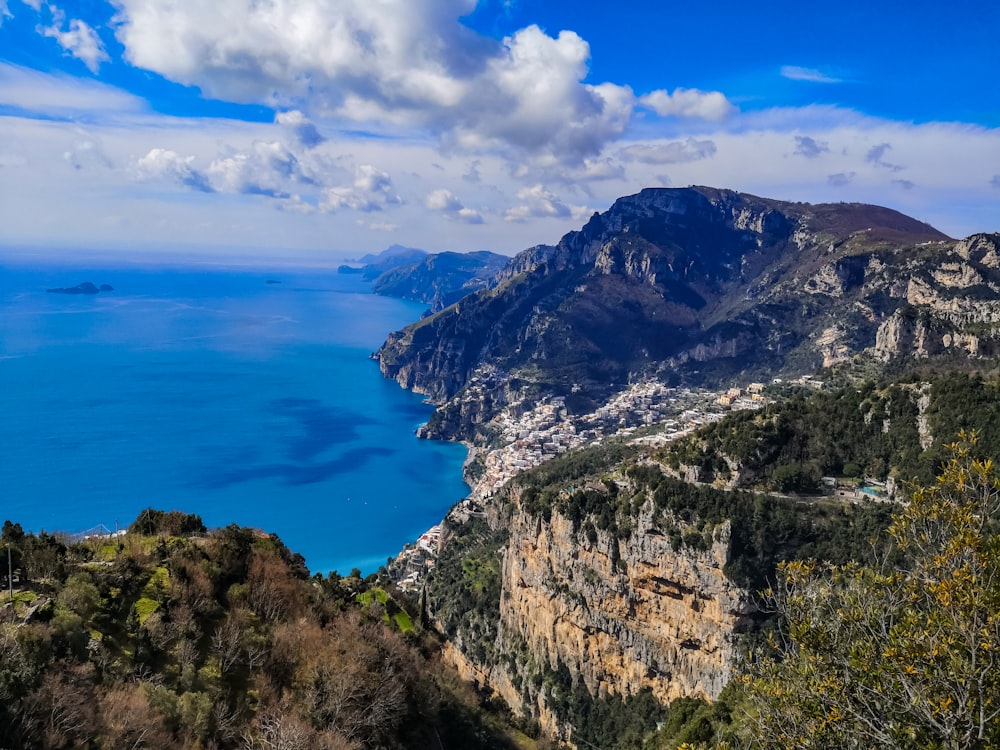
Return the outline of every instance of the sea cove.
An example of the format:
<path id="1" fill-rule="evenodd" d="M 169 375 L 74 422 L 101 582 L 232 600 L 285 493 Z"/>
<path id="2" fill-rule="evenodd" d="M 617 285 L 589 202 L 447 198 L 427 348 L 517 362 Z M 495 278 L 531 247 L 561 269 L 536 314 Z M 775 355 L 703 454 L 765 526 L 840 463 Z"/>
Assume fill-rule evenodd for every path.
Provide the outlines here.
<path id="1" fill-rule="evenodd" d="M 390 332 L 418 318 L 423 306 L 373 295 L 364 281 L 326 269 L 89 268 L 0 264 L 0 505 L 0 520 L 10 518 L 28 529 L 77 532 L 101 525 L 128 524 L 145 506 L 199 513 L 209 527 L 236 523 L 276 532 L 291 549 L 303 553 L 312 572 L 373 570 L 440 518 L 468 490 L 460 475 L 465 452 L 461 445 L 418 440 L 413 430 L 431 414 L 423 400 L 382 378 L 370 355 Z M 114 288 L 99 294 L 50 294 L 46 289 L 71 287 L 86 282 Z"/>

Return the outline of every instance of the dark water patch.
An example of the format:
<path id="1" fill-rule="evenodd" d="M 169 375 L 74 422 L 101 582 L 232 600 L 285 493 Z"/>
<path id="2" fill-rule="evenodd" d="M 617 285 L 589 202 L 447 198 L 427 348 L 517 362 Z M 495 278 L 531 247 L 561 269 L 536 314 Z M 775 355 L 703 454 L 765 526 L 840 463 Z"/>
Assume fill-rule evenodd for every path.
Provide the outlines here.
<path id="1" fill-rule="evenodd" d="M 273 402 L 272 409 L 277 415 L 297 421 L 303 435 L 287 439 L 286 458 L 298 462 L 311 460 L 336 445 L 354 442 L 359 438 L 358 427 L 373 422 L 358 411 L 326 407 L 320 399 L 286 398 Z"/>
<path id="2" fill-rule="evenodd" d="M 314 484 L 331 480 L 340 475 L 356 472 L 375 459 L 392 456 L 396 451 L 387 448 L 370 447 L 351 449 L 338 458 L 327 461 L 302 464 L 280 463 L 219 471 L 215 469 L 198 485 L 205 489 L 221 489 L 244 483 L 265 480 L 277 480 L 286 486 L 296 486 Z"/>

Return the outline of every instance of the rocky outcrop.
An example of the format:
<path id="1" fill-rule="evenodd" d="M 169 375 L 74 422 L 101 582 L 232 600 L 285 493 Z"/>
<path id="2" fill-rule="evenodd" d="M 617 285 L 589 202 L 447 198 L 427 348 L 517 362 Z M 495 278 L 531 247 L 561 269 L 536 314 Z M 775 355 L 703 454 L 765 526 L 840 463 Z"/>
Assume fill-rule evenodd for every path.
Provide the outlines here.
<path id="1" fill-rule="evenodd" d="M 500 642 L 525 643 L 532 654 L 554 668 L 560 662 L 583 681 L 592 695 L 629 695 L 647 687 L 664 703 L 681 695 L 715 698 L 727 682 L 732 667 L 734 634 L 749 611 L 749 593 L 729 582 L 722 573 L 728 554 L 728 524 L 717 527 L 709 551 L 673 550 L 669 537 L 657 527 L 648 508 L 636 518 L 636 529 L 629 538 L 620 540 L 602 531 L 592 543 L 573 531 L 572 521 L 556 513 L 545 523 L 524 513 L 515 515 L 503 564 L 500 631 Z"/>
<path id="2" fill-rule="evenodd" d="M 595 698 L 611 696 L 628 697 L 647 689 L 663 704 L 683 695 L 716 698 L 729 679 L 736 651 L 736 634 L 743 629 L 753 611 L 750 592 L 729 581 L 722 570 L 730 558 L 730 523 L 721 523 L 708 533 L 711 541 L 694 548 L 677 542 L 685 523 L 656 511 L 651 497 L 637 509 L 628 533 L 583 527 L 555 509 L 543 518 L 522 507 L 516 487 L 508 504 L 495 505 L 486 513 L 507 538 L 501 556 L 499 606 L 495 628 L 489 628 L 489 645 L 483 652 L 480 633 L 458 631 L 444 655 L 462 674 L 502 698 L 516 714 L 538 721 L 545 734 L 570 740 L 571 729 L 562 722 L 546 685 L 560 669 Z"/>

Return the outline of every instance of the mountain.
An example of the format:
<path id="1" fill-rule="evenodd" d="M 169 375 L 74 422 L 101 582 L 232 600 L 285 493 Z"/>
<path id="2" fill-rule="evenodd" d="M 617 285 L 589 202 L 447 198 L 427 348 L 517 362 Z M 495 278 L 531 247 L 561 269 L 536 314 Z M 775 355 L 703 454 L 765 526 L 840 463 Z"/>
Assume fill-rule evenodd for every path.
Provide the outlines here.
<path id="1" fill-rule="evenodd" d="M 373 289 L 375 293 L 430 304 L 432 312 L 437 312 L 473 292 L 491 287 L 494 283 L 493 278 L 509 261 L 509 257 L 486 251 L 466 253 L 445 252 L 428 255 L 415 263 L 397 266 L 383 272 L 375 280 Z"/>
<path id="2" fill-rule="evenodd" d="M 415 262 L 428 254 L 425 250 L 394 244 L 377 254 L 368 254 L 354 261 L 363 266 L 379 266 L 386 268 L 396 265 Z"/>
<path id="3" fill-rule="evenodd" d="M 373 292 L 378 294 L 430 304 L 432 313 L 439 311 L 470 293 L 495 286 L 494 276 L 509 262 L 509 257 L 486 251 L 478 251 L 466 253 L 445 252 L 430 254 L 423 250 L 395 245 L 376 255 L 369 254 L 356 261 L 360 266 L 344 265 L 339 268 L 340 273 L 356 273 L 373 282 Z"/>
<path id="4" fill-rule="evenodd" d="M 496 288 L 484 289 L 390 336 L 377 354 L 383 374 L 428 397 L 439 407 L 425 431 L 429 436 L 475 438 L 480 427 L 507 406 L 532 403 L 545 394 L 563 395 L 570 410 L 587 410 L 635 378 L 654 376 L 671 383 L 720 384 L 735 378 L 812 372 L 866 351 L 872 360 L 884 363 L 905 357 L 988 356 L 1000 350 L 1000 235 L 977 235 L 957 242 L 930 226 L 885 207 L 849 203 L 812 205 L 764 198 L 714 188 L 696 187 L 679 189 L 648 189 L 622 199 L 553 246 L 536 246 L 516 255 L 496 277 Z"/>

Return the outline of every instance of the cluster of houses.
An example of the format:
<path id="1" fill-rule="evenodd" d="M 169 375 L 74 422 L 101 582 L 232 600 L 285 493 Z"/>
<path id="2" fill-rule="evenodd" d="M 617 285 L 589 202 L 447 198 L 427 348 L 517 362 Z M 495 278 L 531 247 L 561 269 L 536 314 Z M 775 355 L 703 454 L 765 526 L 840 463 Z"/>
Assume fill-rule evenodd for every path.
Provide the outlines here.
<path id="1" fill-rule="evenodd" d="M 767 402 L 763 395 L 764 387 L 763 383 L 751 383 L 746 389 L 739 387 L 732 387 L 718 397 L 717 401 L 719 405 L 735 410 L 744 409 L 760 409 Z"/>
<path id="2" fill-rule="evenodd" d="M 396 557 L 393 563 L 399 577 L 397 584 L 402 590 L 414 590 L 419 588 L 422 577 L 427 571 L 432 570 L 435 566 L 441 538 L 442 524 L 434 526 L 419 537 L 415 543 L 407 545 Z"/>
<path id="3" fill-rule="evenodd" d="M 721 419 L 728 411 L 743 409 L 759 409 L 766 403 L 763 384 L 753 383 L 746 388 L 732 388 L 724 394 L 706 390 L 671 387 L 657 381 L 645 381 L 631 386 L 591 413 L 573 418 L 568 415 L 564 399 L 560 397 L 546 399 L 531 409 L 517 416 L 509 411 L 498 417 L 501 447 L 492 450 L 482 459 L 483 471 L 468 497 L 451 512 L 461 517 L 477 513 L 480 502 L 491 496 L 511 478 L 573 448 L 610 436 L 630 435 L 645 426 L 660 425 L 664 428 L 653 435 L 637 439 L 669 442 L 683 436 L 704 425 Z M 436 526 L 402 551 L 393 564 L 393 576 L 402 588 L 418 589 L 422 574 L 433 567 L 442 527 Z"/>

